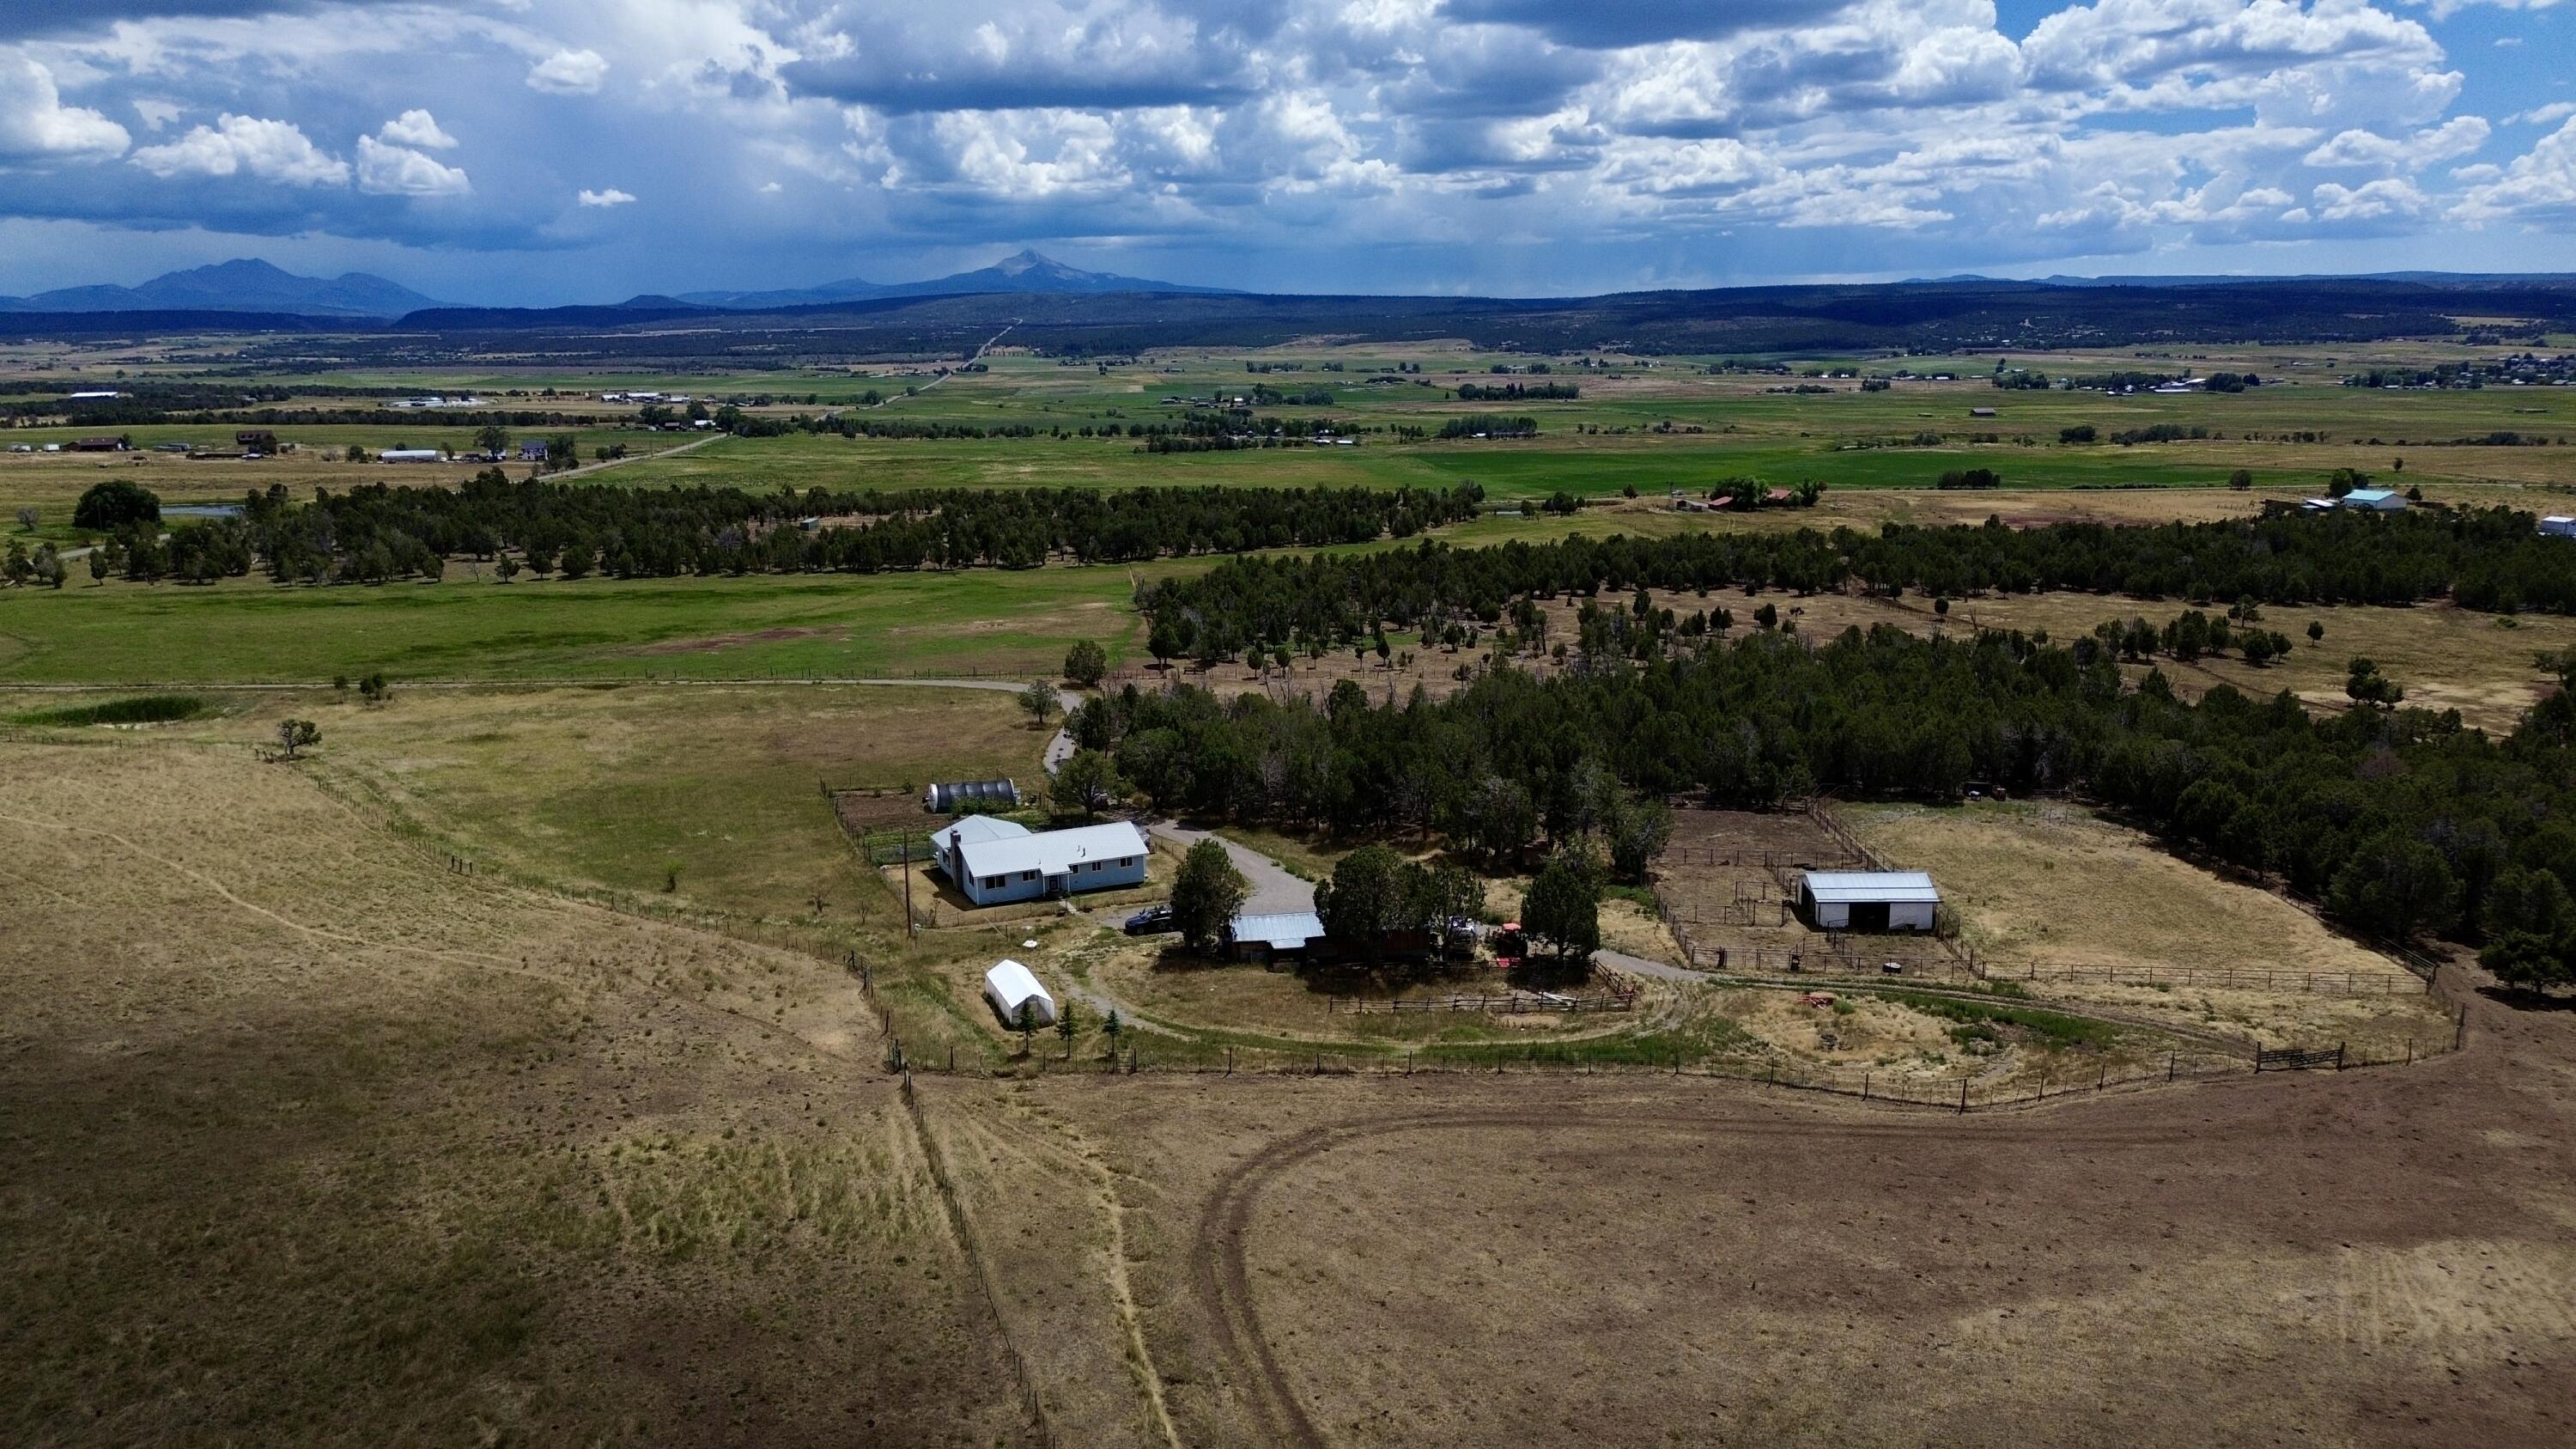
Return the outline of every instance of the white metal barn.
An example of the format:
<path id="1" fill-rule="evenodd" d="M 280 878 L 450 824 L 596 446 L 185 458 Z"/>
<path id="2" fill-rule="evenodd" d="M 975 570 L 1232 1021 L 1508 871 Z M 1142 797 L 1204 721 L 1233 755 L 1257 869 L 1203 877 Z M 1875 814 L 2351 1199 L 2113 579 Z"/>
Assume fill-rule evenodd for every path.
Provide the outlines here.
<path id="1" fill-rule="evenodd" d="M 1033 1023 L 1039 1026 L 1052 1026 L 1057 1019 L 1056 1003 L 1031 971 L 1016 960 L 1004 959 L 986 972 L 984 992 L 1004 1023 L 1015 1028 L 1019 1025 L 1019 1014 L 1024 1004 L 1029 1007 Z"/>
<path id="2" fill-rule="evenodd" d="M 1932 930 L 1940 897 L 1927 872 L 1828 872 L 1810 871 L 1803 877 L 1801 903 L 1818 927 L 1830 930 Z"/>
<path id="3" fill-rule="evenodd" d="M 2540 518 L 2537 531 L 2540 536 L 2576 539 L 2576 516 L 2551 515 Z"/>

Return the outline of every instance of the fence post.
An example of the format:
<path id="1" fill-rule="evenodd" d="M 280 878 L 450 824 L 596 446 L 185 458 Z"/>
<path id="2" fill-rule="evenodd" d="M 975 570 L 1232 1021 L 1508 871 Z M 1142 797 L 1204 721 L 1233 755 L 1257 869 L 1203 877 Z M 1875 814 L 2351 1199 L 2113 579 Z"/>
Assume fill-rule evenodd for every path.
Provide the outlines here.
<path id="1" fill-rule="evenodd" d="M 1960 1079 L 1960 1101 L 1958 1111 L 1962 1116 L 1968 1112 L 1969 1078 L 1963 1075 Z"/>
<path id="2" fill-rule="evenodd" d="M 1235 1048 L 1229 1044 L 1227 1051 L 1227 1065 L 1225 1075 L 1229 1077 L 1234 1074 L 1235 1060 Z"/>
<path id="3" fill-rule="evenodd" d="M 2175 1080 L 2176 1062 L 2176 1051 L 2169 1048 L 2168 1059 L 2168 1082 Z"/>
<path id="4" fill-rule="evenodd" d="M 2345 1042 L 2339 1042 L 2336 1058 L 2336 1070 L 2339 1072 L 2344 1069 L 2346 1046 Z"/>
<path id="5" fill-rule="evenodd" d="M 1865 1070 L 1862 1097 L 1865 1102 L 1870 1100 L 1871 1090 L 1871 1073 Z"/>

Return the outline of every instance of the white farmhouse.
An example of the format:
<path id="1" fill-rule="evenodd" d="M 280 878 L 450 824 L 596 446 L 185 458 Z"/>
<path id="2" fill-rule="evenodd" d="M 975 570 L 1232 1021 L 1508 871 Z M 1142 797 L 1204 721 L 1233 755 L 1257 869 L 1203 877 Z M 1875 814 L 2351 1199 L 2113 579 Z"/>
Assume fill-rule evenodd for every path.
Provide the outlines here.
<path id="1" fill-rule="evenodd" d="M 961 891 L 979 907 L 1137 885 L 1145 881 L 1147 844 L 1135 825 L 1125 822 L 1038 833 L 989 817 L 970 817 L 943 828 L 933 838 L 940 865 Z"/>

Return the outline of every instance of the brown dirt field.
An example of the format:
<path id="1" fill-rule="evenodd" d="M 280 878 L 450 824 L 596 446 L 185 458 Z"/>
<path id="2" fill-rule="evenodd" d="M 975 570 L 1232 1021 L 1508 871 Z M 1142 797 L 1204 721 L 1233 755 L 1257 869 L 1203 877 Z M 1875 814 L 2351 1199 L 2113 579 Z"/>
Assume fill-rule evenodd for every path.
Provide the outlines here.
<path id="1" fill-rule="evenodd" d="M 1882 1112 L 1745 1085 L 1550 1076 L 1239 1080 L 1220 1088 L 1190 1077 L 1082 1078 L 1044 1084 L 1046 1106 L 1104 1155 L 1120 1205 L 1125 1284 L 1180 1442 L 1246 1444 L 1723 1444 L 2562 1445 L 2576 1416 L 2576 1107 L 2576 1011 L 2519 1012 L 2480 1002 L 2470 1051 L 2414 1070 L 2252 1078 L 1984 1117 Z M 1091 1444 L 1163 1442 L 1132 1406 L 1062 1426 Z M 926 1084 L 935 1116 L 984 1118 L 991 1086 Z"/>
<path id="2" fill-rule="evenodd" d="M 1756 974 L 1785 971 L 1791 952 L 1804 958 L 1824 948 L 1826 939 L 1785 908 L 1786 894 L 1773 869 L 1760 863 L 1764 855 L 1793 870 L 1802 862 L 1817 868 L 1856 868 L 1856 861 L 1830 835 L 1801 813 L 1682 809 L 1674 812 L 1674 831 L 1653 872 L 1664 901 L 1693 952 L 1693 960 L 1675 963 L 1718 969 L 1717 951 L 1726 951 L 1725 969 Z M 1892 947 L 1895 954 L 1911 957 L 1926 954 L 1921 942 Z M 1738 900 L 1739 888 L 1759 898 Z"/>
<path id="3" fill-rule="evenodd" d="M 913 1132 L 879 1067 L 874 1024 L 848 976 L 815 960 L 452 874 L 286 767 L 256 764 L 247 751 L 155 744 L 13 745 L 0 754 L 0 870 L 12 902 L 0 979 L 0 1308 L 0 1436 L 14 1443 L 1017 1443 L 1022 1423 L 998 1336 L 934 1195 Z"/>

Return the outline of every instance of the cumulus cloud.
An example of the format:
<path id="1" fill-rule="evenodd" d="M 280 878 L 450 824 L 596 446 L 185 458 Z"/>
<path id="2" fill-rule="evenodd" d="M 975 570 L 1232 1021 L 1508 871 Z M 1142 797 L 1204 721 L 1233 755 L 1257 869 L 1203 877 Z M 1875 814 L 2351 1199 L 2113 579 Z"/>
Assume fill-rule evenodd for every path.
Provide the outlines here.
<path id="1" fill-rule="evenodd" d="M 346 184 L 351 174 L 349 164 L 322 151 L 292 122 L 223 114 L 213 127 L 200 125 L 176 141 L 135 150 L 131 162 L 163 178 L 185 176 L 228 177 L 240 174 L 284 185 L 313 186 Z"/>
<path id="2" fill-rule="evenodd" d="M 2372 167 L 2416 169 L 2473 152 L 2486 143 L 2492 129 L 2482 117 L 2464 116 L 2405 137 L 2388 137 L 2357 128 L 2344 130 L 2303 157 L 2304 164 L 2320 168 Z"/>
<path id="3" fill-rule="evenodd" d="M 2335 183 L 2320 183 L 2311 198 L 2314 215 L 2326 221 L 2364 221 L 2419 214 L 2427 205 L 2424 196 L 2411 182 L 2396 178 L 2382 178 L 2351 189 Z"/>
<path id="4" fill-rule="evenodd" d="M 2530 152 L 2507 164 L 2498 177 L 2470 187 L 2454 212 L 2460 219 L 2473 222 L 2516 220 L 2537 223 L 2576 220 L 2576 119 L 2571 119 L 2555 132 L 2539 141 Z"/>
<path id="5" fill-rule="evenodd" d="M 527 72 L 526 83 L 532 90 L 559 95 L 589 95 L 600 92 L 609 68 L 608 60 L 595 51 L 586 49 L 558 49 L 539 62 Z"/>
<path id="6" fill-rule="evenodd" d="M 50 68 L 38 93 L 0 45 L 0 166 L 27 155 L 28 113 L 89 134 L 87 149 L 50 144 L 45 172 L 124 153 L 131 139 L 83 101 L 151 130 L 123 196 L 76 186 L 0 208 L 174 225 L 233 206 L 266 228 L 396 235 L 446 245 L 608 246 L 621 229 L 570 224 L 569 214 L 633 204 L 625 190 L 575 190 L 579 176 L 632 172 L 639 160 L 756 189 L 759 208 L 659 208 L 656 247 L 722 264 L 750 237 L 820 253 L 894 238 L 1153 246 L 1188 254 L 1341 255 L 1370 275 L 1372 249 L 1476 260 L 1510 248 L 1553 251 L 1578 276 L 1605 247 L 1688 255 L 1767 245 L 1775 268 L 1862 271 L 1888 266 L 1887 234 L 1904 233 L 1908 269 L 1997 266 L 2012 259 L 2422 233 L 2445 219 L 2549 219 L 2555 147 L 2501 165 L 2498 127 L 2559 125 L 2576 107 L 2541 105 L 2495 124 L 2457 111 L 2471 72 L 2497 55 L 2479 42 L 2455 65 L 2434 32 L 2451 6 L 2410 0 L 2060 0 L 2019 39 L 1999 29 L 1993 0 L 1219 0 L 963 0 L 901 8 L 870 0 L 490 0 L 463 6 L 323 0 L 139 0 L 158 13 L 111 26 L 62 18 L 30 52 Z M 409 58 L 433 52 L 516 57 L 526 85 L 449 88 L 424 110 Z M 144 176 L 250 177 L 275 186 L 154 187 Z M 304 3 L 323 20 L 278 24 L 278 3 Z M 569 116 L 551 96 L 599 96 Z"/>
<path id="7" fill-rule="evenodd" d="M 372 195 L 461 196 L 472 190 L 466 171 L 440 163 L 420 150 L 389 144 L 372 137 L 362 137 L 357 144 L 356 178 L 359 191 Z"/>
<path id="8" fill-rule="evenodd" d="M 52 71 L 21 52 L 0 49 L 0 164 L 19 161 L 99 159 L 123 154 L 130 140 L 128 131 L 95 110 L 63 105 Z"/>
<path id="9" fill-rule="evenodd" d="M 452 149 L 460 143 L 441 128 L 430 111 L 423 109 L 412 109 L 385 123 L 378 133 L 379 138 L 387 143 L 424 149 Z"/>

